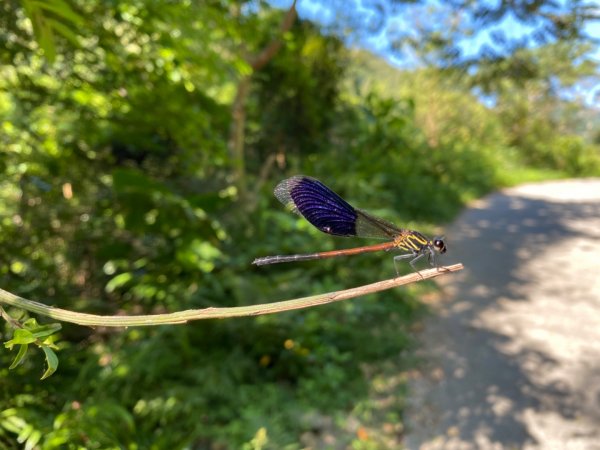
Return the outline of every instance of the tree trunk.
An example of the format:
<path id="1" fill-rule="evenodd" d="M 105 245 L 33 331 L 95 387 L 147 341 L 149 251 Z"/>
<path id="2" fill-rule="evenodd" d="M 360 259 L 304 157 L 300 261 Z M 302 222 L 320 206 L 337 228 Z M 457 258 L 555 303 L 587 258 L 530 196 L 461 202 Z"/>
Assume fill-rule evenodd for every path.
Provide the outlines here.
<path id="1" fill-rule="evenodd" d="M 232 124 L 230 130 L 229 142 L 228 142 L 233 168 L 233 182 L 238 191 L 238 197 L 243 205 L 247 193 L 245 163 L 245 135 L 246 103 L 250 89 L 252 78 L 252 74 L 242 77 L 238 84 L 235 98 L 232 107 Z M 294 0 L 290 8 L 287 12 L 282 21 L 278 35 L 264 48 L 256 55 L 248 58 L 248 62 L 254 73 L 260 70 L 273 58 L 283 45 L 282 38 L 285 32 L 289 31 L 297 16 L 296 9 L 296 0 Z"/>

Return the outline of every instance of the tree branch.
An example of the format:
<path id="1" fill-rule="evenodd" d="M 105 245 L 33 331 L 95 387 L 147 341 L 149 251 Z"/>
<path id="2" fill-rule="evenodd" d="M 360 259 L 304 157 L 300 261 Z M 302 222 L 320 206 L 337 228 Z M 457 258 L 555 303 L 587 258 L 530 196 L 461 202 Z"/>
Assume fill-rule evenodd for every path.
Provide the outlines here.
<path id="1" fill-rule="evenodd" d="M 283 44 L 283 37 L 286 32 L 290 30 L 296 18 L 296 0 L 294 0 L 290 8 L 282 21 L 278 35 L 257 55 L 249 61 L 254 71 L 258 71 L 268 63 L 279 50 Z"/>
<path id="2" fill-rule="evenodd" d="M 455 272 L 463 269 L 462 263 L 436 269 L 430 269 L 415 273 L 354 288 L 290 300 L 249 306 L 196 309 L 164 314 L 129 316 L 105 316 L 75 312 L 49 306 L 17 296 L 0 288 L 0 303 L 5 304 L 57 320 L 82 325 L 112 327 L 151 326 L 170 324 L 183 324 L 189 321 L 204 319 L 216 319 L 273 314 L 287 311 L 312 307 L 344 300 L 373 293 Z"/>
<path id="3" fill-rule="evenodd" d="M 234 183 L 238 189 L 238 194 L 242 204 L 247 205 L 249 204 L 244 197 L 247 196 L 247 192 L 245 180 L 245 139 L 246 105 L 248 95 L 250 91 L 252 74 L 245 76 L 239 81 L 234 101 L 232 107 L 232 122 L 230 128 L 228 143 L 232 161 Z M 275 55 L 282 48 L 284 34 L 291 29 L 297 16 L 296 7 L 296 0 L 292 0 L 294 1 L 282 20 L 277 36 L 259 52 L 255 55 L 246 58 L 254 73 L 262 69 Z"/>

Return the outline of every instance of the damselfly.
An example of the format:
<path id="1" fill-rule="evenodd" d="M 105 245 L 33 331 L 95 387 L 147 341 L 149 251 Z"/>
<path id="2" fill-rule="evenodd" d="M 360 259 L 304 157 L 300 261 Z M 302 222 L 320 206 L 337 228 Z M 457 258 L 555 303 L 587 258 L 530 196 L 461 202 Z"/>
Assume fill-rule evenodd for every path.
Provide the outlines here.
<path id="1" fill-rule="evenodd" d="M 334 192 L 316 179 L 303 175 L 291 177 L 279 183 L 274 190 L 275 196 L 290 210 L 302 216 L 318 229 L 325 233 L 340 236 L 353 236 L 385 239 L 389 242 L 354 248 L 306 254 L 269 256 L 255 259 L 252 264 L 262 265 L 298 261 L 303 261 L 358 254 L 383 250 L 398 249 L 409 253 L 394 256 L 394 263 L 398 272 L 396 262 L 402 259 L 410 259 L 410 265 L 416 270 L 415 263 L 426 256 L 431 265 L 437 267 L 436 255 L 446 253 L 446 245 L 442 237 L 429 239 L 417 231 L 400 228 L 385 220 L 371 215 L 353 207 Z"/>

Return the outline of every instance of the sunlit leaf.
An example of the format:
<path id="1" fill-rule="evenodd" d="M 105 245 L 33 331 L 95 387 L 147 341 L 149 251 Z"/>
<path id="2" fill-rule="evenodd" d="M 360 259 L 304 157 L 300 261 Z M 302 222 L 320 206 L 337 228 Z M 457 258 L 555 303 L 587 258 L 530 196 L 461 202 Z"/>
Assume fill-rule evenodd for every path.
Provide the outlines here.
<path id="1" fill-rule="evenodd" d="M 214 269 L 215 265 L 214 261 L 221 257 L 222 253 L 219 249 L 208 242 L 197 239 L 193 239 L 188 245 L 181 248 L 177 253 L 177 260 L 189 268 L 199 269 L 204 272 L 210 272 Z"/>
<path id="2" fill-rule="evenodd" d="M 24 448 L 24 450 L 31 450 L 35 449 L 37 445 L 40 441 L 42 437 L 42 433 L 38 430 L 33 430 L 26 441 Z"/>
<path id="3" fill-rule="evenodd" d="M 26 424 L 20 431 L 17 437 L 17 442 L 21 443 L 25 442 L 34 431 L 34 427 L 30 424 Z"/>
<path id="4" fill-rule="evenodd" d="M 31 330 L 38 327 L 39 326 L 37 322 L 36 318 L 32 317 L 23 322 L 23 327 L 29 330 Z"/>
<path id="5" fill-rule="evenodd" d="M 37 338 L 30 331 L 26 329 L 16 329 L 13 334 L 13 338 L 5 343 L 5 347 L 12 349 L 13 345 L 24 344 L 29 344 L 35 342 Z"/>
<path id="6" fill-rule="evenodd" d="M 118 275 L 112 278 L 106 285 L 106 292 L 110 293 L 123 286 L 132 280 L 133 276 L 131 272 L 126 272 Z"/>

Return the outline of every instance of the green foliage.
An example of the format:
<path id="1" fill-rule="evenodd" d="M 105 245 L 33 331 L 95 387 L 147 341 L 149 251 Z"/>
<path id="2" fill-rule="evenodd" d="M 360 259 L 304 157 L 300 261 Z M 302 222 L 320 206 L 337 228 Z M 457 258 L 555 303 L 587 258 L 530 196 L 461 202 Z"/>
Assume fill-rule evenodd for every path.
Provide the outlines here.
<path id="1" fill-rule="evenodd" d="M 280 53 L 276 59 L 257 75 L 256 90 L 256 98 L 250 105 L 247 137 L 248 143 L 247 153 L 251 162 L 262 162 L 269 156 L 269 152 L 281 152 L 284 148 L 286 154 L 294 155 L 317 152 L 327 146 L 328 132 L 336 119 L 336 108 L 346 55 L 339 40 L 329 37 L 319 35 L 314 25 L 308 22 L 299 22 L 286 39 L 286 47 Z"/>
<path id="2" fill-rule="evenodd" d="M 597 143 L 580 134 L 567 119 L 582 107 L 547 95 L 545 102 L 530 101 L 524 92 L 541 93 L 540 83 L 506 84 L 495 107 L 482 106 L 465 74 L 425 69 L 398 72 L 371 57 L 347 51 L 338 38 L 322 34 L 312 23 L 298 22 L 284 38 L 284 47 L 264 69 L 253 75 L 246 111 L 247 204 L 241 204 L 232 180 L 232 160 L 227 145 L 231 123 L 231 107 L 239 79 L 252 73 L 246 58 L 275 38 L 282 13 L 262 4 L 231 2 L 91 2 L 73 2 L 68 8 L 86 23 L 76 45 L 52 35 L 57 57 L 48 65 L 49 44 L 31 40 L 31 12 L 12 2 L 1 5 L 5 44 L 0 54 L 0 169 L 1 285 L 6 290 L 59 307 L 98 314 L 138 314 L 217 306 L 245 305 L 339 289 L 396 275 L 389 255 L 372 255 L 307 264 L 255 268 L 249 264 L 256 256 L 334 249 L 359 243 L 324 235 L 282 208 L 271 194 L 276 181 L 300 172 L 321 178 L 354 204 L 406 226 L 433 232 L 434 225 L 451 219 L 467 201 L 493 189 L 525 161 L 573 173 L 597 173 Z M 428 285 L 384 293 L 375 297 L 286 314 L 149 329 L 107 330 L 64 325 L 60 331 L 60 371 L 54 349 L 57 324 L 39 324 L 31 319 L 2 331 L 10 351 L 1 353 L 0 442 L 5 448 L 303 448 L 331 433 L 342 447 L 376 448 L 385 432 L 366 440 L 351 424 L 377 427 L 374 417 L 390 417 L 400 429 L 411 326 L 424 309 L 416 299 L 433 289 Z M 65 24 L 79 20 L 48 6 L 37 13 Z M 382 385 L 392 385 L 386 411 L 371 399 Z M 43 352 L 27 352 L 33 343 Z"/>
<path id="3" fill-rule="evenodd" d="M 517 52 L 510 58 L 484 64 L 473 80 L 487 92 L 496 95 L 496 111 L 505 128 L 509 143 L 517 152 L 521 161 L 530 166 L 555 170 L 574 176 L 599 174 L 600 150 L 593 142 L 590 131 L 595 129 L 595 117 L 584 105 L 584 99 L 570 92 L 577 81 L 595 75 L 598 65 L 584 56 L 590 50 L 588 45 L 569 45 L 563 41 L 537 49 L 523 50 Z"/>
<path id="4" fill-rule="evenodd" d="M 49 0 L 45 1 L 27 0 L 22 1 L 23 8 L 31 24 L 38 43 L 43 50 L 46 57 L 50 62 L 54 62 L 56 58 L 56 37 L 60 36 L 68 40 L 75 46 L 79 45 L 79 38 L 72 29 L 84 26 L 82 17 L 74 11 L 68 3 L 62 0 Z"/>
<path id="5" fill-rule="evenodd" d="M 54 323 L 40 326 L 34 318 L 29 318 L 21 324 L 14 319 L 8 317 L 2 309 L 2 316 L 7 319 L 8 323 L 15 328 L 11 339 L 5 343 L 5 347 L 10 350 L 18 345 L 18 352 L 9 369 L 13 369 L 23 362 L 28 350 L 30 344 L 35 344 L 43 350 L 46 360 L 47 368 L 41 378 L 42 380 L 52 375 L 58 369 L 58 358 L 53 349 L 59 349 L 54 343 L 54 335 L 63 328 L 60 323 Z"/>
<path id="6" fill-rule="evenodd" d="M 531 134 L 522 143 L 523 153 L 523 157 L 529 165 L 544 167 L 555 169 L 572 176 L 597 176 L 600 172 L 600 152 L 598 148 L 590 144 L 585 142 L 581 136 L 571 135 L 562 135 L 556 134 L 554 130 L 547 130 L 555 138 L 550 142 L 545 139 L 541 141 L 535 138 L 548 127 L 542 125 L 540 128 L 534 128 Z"/>
<path id="7" fill-rule="evenodd" d="M 594 141 L 594 132 L 597 128 L 597 114 L 585 106 L 583 98 L 567 94 L 576 81 L 595 74 L 596 65 L 584 57 L 587 47 L 579 45 L 570 46 L 563 42 L 532 50 L 518 52 L 511 58 L 494 63 L 482 63 L 480 70 L 471 77 L 460 71 L 431 69 L 411 71 L 398 71 L 364 53 L 353 53 L 357 63 L 351 70 L 351 88 L 363 97 L 372 91 L 400 100 L 410 98 L 414 104 L 416 125 L 431 149 L 454 147 L 445 153 L 453 164 L 455 155 L 460 155 L 469 161 L 466 166 L 462 160 L 459 168 L 469 168 L 464 175 L 470 177 L 460 189 L 466 189 L 464 200 L 479 195 L 502 180 L 519 180 L 536 175 L 531 172 L 532 168 L 542 169 L 549 177 L 566 176 L 586 176 L 599 174 L 600 148 Z M 490 95 L 495 107 L 485 107 L 473 92 Z M 526 64 L 533 71 L 528 74 L 510 69 L 513 64 Z M 375 80 L 368 74 L 374 71 L 382 75 Z M 523 175 L 514 177 L 516 171 Z"/>

